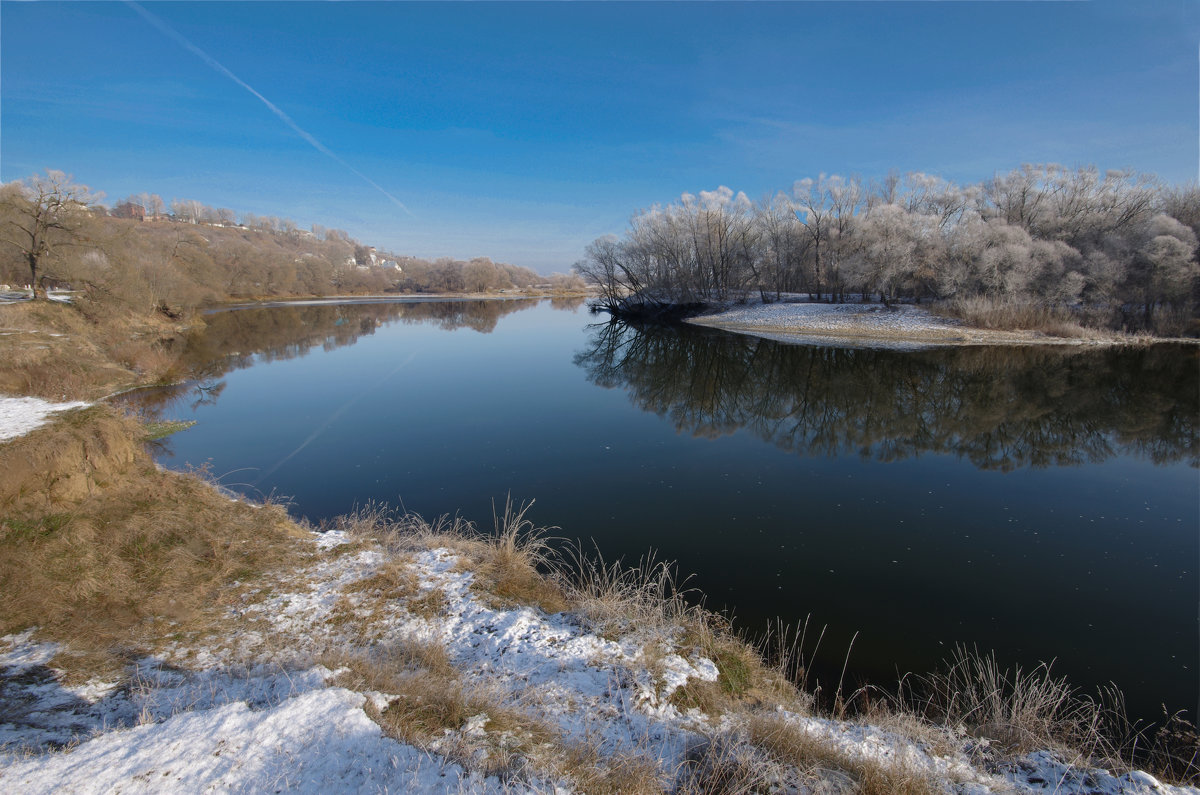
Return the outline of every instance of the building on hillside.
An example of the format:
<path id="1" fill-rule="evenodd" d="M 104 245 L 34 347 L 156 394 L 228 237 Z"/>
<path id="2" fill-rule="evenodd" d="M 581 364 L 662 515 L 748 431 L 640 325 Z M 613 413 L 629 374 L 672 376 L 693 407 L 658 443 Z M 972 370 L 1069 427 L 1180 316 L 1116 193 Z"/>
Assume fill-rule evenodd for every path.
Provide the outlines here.
<path id="1" fill-rule="evenodd" d="M 112 212 L 112 217 L 135 219 L 139 221 L 144 221 L 146 213 L 144 207 L 139 204 L 128 202 L 115 206 Z"/>

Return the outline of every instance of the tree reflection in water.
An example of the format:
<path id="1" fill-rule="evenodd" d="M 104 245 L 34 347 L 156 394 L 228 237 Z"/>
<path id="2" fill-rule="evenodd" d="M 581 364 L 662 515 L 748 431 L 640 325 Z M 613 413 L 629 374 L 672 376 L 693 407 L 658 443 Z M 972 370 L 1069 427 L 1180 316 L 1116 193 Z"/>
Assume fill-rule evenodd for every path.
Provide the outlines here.
<path id="1" fill-rule="evenodd" d="M 220 310 L 206 316 L 206 324 L 188 336 L 177 370 L 187 381 L 170 386 L 135 391 L 123 397 L 122 401 L 149 416 L 157 416 L 167 407 L 189 399 L 193 410 L 199 406 L 215 403 L 226 385 L 220 379 L 229 372 L 249 367 L 256 363 L 299 358 L 318 348 L 326 352 L 351 345 L 389 323 L 431 324 L 445 330 L 469 329 L 483 334 L 492 333 L 501 317 L 537 306 L 541 299 L 351 301 L 321 304 L 276 305 Z M 580 299 L 551 299 L 551 307 L 571 311 L 578 308 Z"/>
<path id="2" fill-rule="evenodd" d="M 687 326 L 633 326 L 616 321 L 592 327 L 589 348 L 574 357 L 594 384 L 626 390 L 635 406 L 670 419 L 678 432 L 711 438 L 744 429 L 784 449 L 811 456 L 859 455 L 886 463 L 929 453 L 951 453 L 981 468 L 1001 470 L 1096 463 L 1121 454 L 1137 454 L 1158 463 L 1200 463 L 1196 421 L 1200 413 L 1200 371 L 1196 349 L 1167 345 L 1089 349 L 1060 346 L 943 348 L 917 351 L 799 345 Z"/>

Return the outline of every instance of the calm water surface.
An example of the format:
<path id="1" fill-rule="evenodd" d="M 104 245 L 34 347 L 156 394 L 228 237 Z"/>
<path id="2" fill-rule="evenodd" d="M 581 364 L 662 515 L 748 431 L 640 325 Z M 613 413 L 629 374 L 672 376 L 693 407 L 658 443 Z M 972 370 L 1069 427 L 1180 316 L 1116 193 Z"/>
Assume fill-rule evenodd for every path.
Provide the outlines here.
<path id="1" fill-rule="evenodd" d="M 1200 373 L 1195 347 L 1078 351 L 975 348 L 910 352 L 790 345 L 698 328 L 646 329 L 599 325 L 578 303 L 524 302 L 405 302 L 252 309 L 216 313 L 188 349 L 196 383 L 141 396 L 150 409 L 199 424 L 169 439 L 159 456 L 168 466 L 205 465 L 227 486 L 253 495 L 291 495 L 294 513 L 319 521 L 375 499 L 432 517 L 455 512 L 490 527 L 493 500 L 536 498 L 533 520 L 562 527 L 557 536 L 596 541 L 606 558 L 634 560 L 651 548 L 678 564 L 713 607 L 733 610 L 740 626 L 757 632 L 775 617 L 829 627 L 816 660 L 818 674 L 835 679 L 855 631 L 850 670 L 856 677 L 889 684 L 902 672 L 931 670 L 957 642 L 996 650 L 1002 662 L 1030 664 L 1056 658 L 1054 670 L 1086 688 L 1116 681 L 1137 716 L 1197 707 L 1200 487 L 1197 476 Z"/>

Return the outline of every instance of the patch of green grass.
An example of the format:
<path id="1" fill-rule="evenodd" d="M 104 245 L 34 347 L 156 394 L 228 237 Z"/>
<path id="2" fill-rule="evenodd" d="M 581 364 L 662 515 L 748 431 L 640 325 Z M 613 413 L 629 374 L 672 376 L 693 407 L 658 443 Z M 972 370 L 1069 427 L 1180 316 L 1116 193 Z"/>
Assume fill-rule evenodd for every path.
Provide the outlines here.
<path id="1" fill-rule="evenodd" d="M 192 427 L 198 423 L 194 420 L 166 420 L 162 421 L 153 421 L 144 423 L 145 432 L 143 436 L 143 442 L 156 441 Z"/>
<path id="2" fill-rule="evenodd" d="M 25 542 L 31 542 L 57 533 L 71 521 L 72 515 L 68 513 L 55 513 L 44 516 L 24 519 L 9 518 L 2 521 L 5 532 L 0 538 L 5 543 L 15 544 Z"/>
<path id="3" fill-rule="evenodd" d="M 750 664 L 747 660 L 749 649 L 734 649 L 725 644 L 720 644 L 713 651 L 713 660 L 718 670 L 718 684 L 725 693 L 735 697 L 743 694 L 752 686 L 753 674 Z"/>

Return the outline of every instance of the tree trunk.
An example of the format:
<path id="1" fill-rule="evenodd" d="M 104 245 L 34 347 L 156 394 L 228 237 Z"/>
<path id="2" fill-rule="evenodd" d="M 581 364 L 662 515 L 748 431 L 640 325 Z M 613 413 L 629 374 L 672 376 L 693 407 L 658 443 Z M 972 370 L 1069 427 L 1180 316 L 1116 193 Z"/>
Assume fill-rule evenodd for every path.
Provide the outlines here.
<path id="1" fill-rule="evenodd" d="M 33 300 L 46 299 L 46 292 L 39 282 L 38 269 L 38 258 L 37 254 L 32 252 L 28 254 L 28 262 L 31 274 L 31 278 L 32 296 Z"/>

